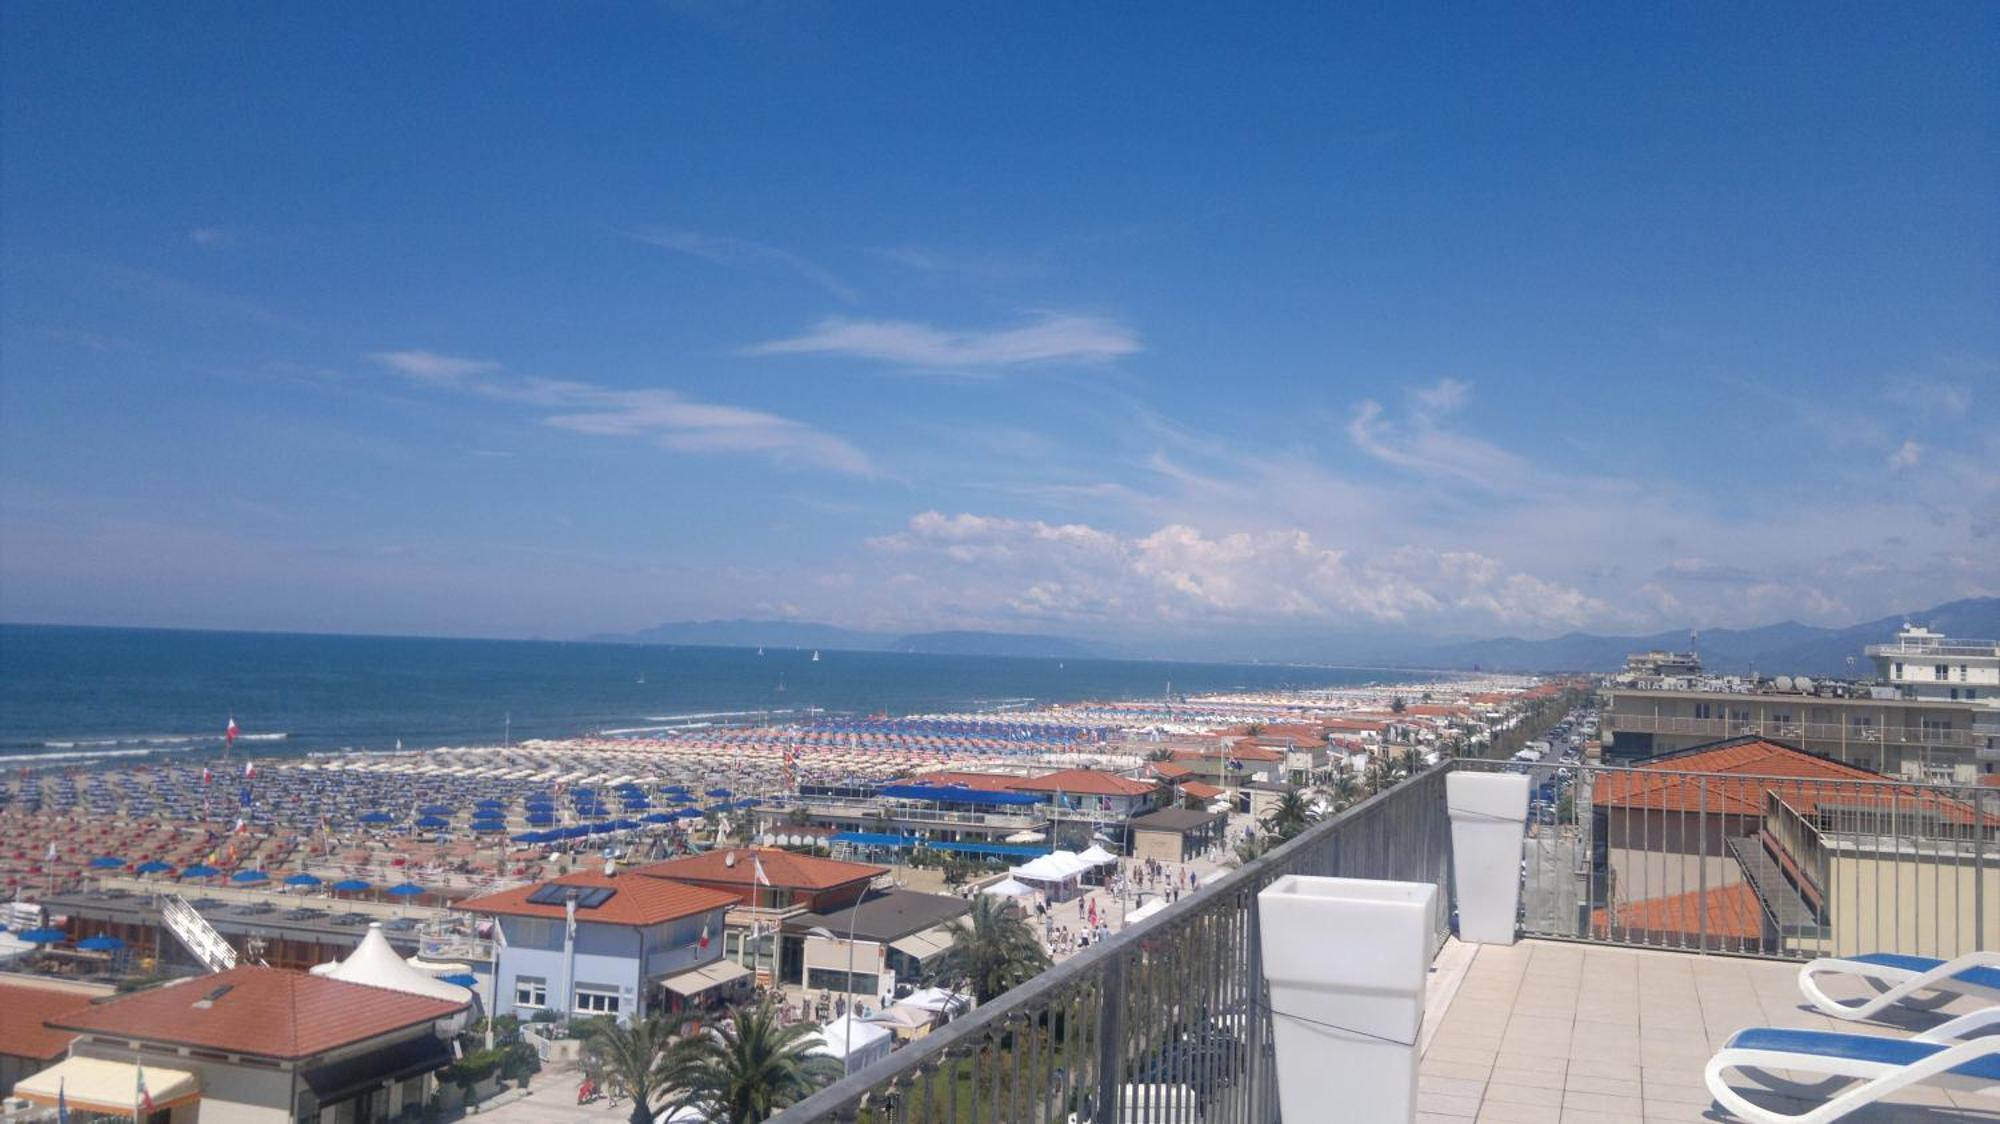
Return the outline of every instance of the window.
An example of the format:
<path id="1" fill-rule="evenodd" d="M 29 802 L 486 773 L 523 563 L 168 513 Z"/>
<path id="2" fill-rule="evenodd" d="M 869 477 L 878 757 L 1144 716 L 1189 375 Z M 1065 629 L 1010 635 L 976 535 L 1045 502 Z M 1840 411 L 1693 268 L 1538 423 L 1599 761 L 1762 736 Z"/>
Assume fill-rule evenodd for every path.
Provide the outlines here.
<path id="1" fill-rule="evenodd" d="M 1713 717 L 1711 704 L 1704 702 L 1698 702 L 1694 704 L 1694 717 L 1699 720 L 1707 720 Z"/>
<path id="2" fill-rule="evenodd" d="M 1947 664 L 1936 664 L 1934 667 L 1934 679 L 1937 681 L 1947 681 L 1950 677 L 1950 666 Z"/>
<path id="3" fill-rule="evenodd" d="M 1863 730 L 1872 729 L 1874 725 L 1874 717 L 1870 715 L 1863 715 L 1857 714 L 1850 717 L 1850 727 L 1856 730 Z"/>
<path id="4" fill-rule="evenodd" d="M 1927 737 L 1948 735 L 1951 731 L 1952 725 L 1950 721 L 1945 719 L 1923 718 L 1922 723 L 1922 732 Z"/>
<path id="5" fill-rule="evenodd" d="M 620 995 L 615 989 L 599 985 L 579 985 L 576 990 L 575 1001 L 575 1010 L 579 1012 L 617 1015 L 620 1010 Z"/>
<path id="6" fill-rule="evenodd" d="M 1963 682 L 1968 681 L 1968 665 L 1962 664 L 1958 666 L 1958 681 Z"/>
<path id="7" fill-rule="evenodd" d="M 522 1007 L 537 1008 L 545 1007 L 547 1002 L 547 980 L 541 977 L 517 976 L 515 982 L 515 1004 Z"/>
<path id="8" fill-rule="evenodd" d="M 1904 663 L 1900 661 L 1896 661 L 1893 666 L 1893 678 L 1901 680 L 1906 677 Z"/>
<path id="9" fill-rule="evenodd" d="M 506 920 L 508 943 L 524 947 L 546 949 L 560 947 L 562 939 L 561 922 L 555 919 L 545 918 L 515 917 Z"/>

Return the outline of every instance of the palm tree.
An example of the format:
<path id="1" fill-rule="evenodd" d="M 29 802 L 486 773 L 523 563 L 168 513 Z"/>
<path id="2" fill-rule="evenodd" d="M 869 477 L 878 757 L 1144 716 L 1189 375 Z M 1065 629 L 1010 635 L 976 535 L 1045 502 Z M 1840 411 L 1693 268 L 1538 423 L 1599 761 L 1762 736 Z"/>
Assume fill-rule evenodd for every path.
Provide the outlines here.
<path id="1" fill-rule="evenodd" d="M 652 1102 L 656 1094 L 668 1087 L 663 1071 L 664 1057 L 673 1035 L 664 1016 L 656 1014 L 643 1020 L 634 1019 L 628 1027 L 609 1017 L 596 1018 L 583 1023 L 580 1034 L 586 1067 L 606 1079 L 621 1083 L 634 1099 L 628 1120 L 633 1124 L 652 1124 L 655 1112 Z"/>
<path id="2" fill-rule="evenodd" d="M 694 1108 L 704 1120 L 734 1124 L 755 1124 L 802 1100 L 843 1074 L 844 1066 L 811 1039 L 817 1029 L 810 1023 L 783 1025 L 773 1004 L 735 1008 L 729 1021 L 677 1041 L 668 1049 L 661 1068 L 667 1087 L 676 1090 L 670 1103 L 675 1110 Z"/>
<path id="3" fill-rule="evenodd" d="M 1240 866 L 1255 860 L 1270 849 L 1273 844 L 1273 837 L 1267 834 L 1239 840 L 1233 847 L 1235 864 Z"/>
<path id="4" fill-rule="evenodd" d="M 1319 819 L 1319 815 L 1307 793 L 1296 787 L 1290 787 L 1279 799 L 1277 803 L 1265 812 L 1260 821 L 1262 827 L 1282 842 L 1295 837 Z"/>
<path id="5" fill-rule="evenodd" d="M 1342 768 L 1335 774 L 1332 784 L 1332 793 L 1337 807 L 1343 809 L 1354 804 L 1362 797 L 1364 787 L 1352 771 Z"/>
<path id="6" fill-rule="evenodd" d="M 970 912 L 952 923 L 949 929 L 953 943 L 942 955 L 934 975 L 940 980 L 968 986 L 980 1004 L 984 1004 L 1049 967 L 1051 962 L 1025 919 L 1012 904 L 1000 902 L 988 894 L 977 897 Z"/>

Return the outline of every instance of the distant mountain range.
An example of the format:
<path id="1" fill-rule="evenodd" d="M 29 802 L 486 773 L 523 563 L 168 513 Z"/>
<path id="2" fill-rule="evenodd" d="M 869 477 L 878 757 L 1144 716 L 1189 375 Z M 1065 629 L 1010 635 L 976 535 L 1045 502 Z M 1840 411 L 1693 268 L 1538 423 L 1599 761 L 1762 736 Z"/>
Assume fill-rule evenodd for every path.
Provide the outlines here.
<path id="1" fill-rule="evenodd" d="M 589 638 L 596 642 L 693 646 L 799 648 L 853 651 L 878 651 L 948 655 L 1056 658 L 1085 658 L 1098 654 L 1085 644 L 1060 636 L 972 631 L 943 631 L 908 634 L 867 632 L 812 622 L 738 619 L 672 622 L 629 633 L 596 635 Z"/>
<path id="2" fill-rule="evenodd" d="M 1250 634 L 1233 634 L 1228 647 L 1210 646 L 1201 654 L 1088 642 L 1060 636 L 979 631 L 944 631 L 902 634 L 861 631 L 812 622 L 738 619 L 666 623 L 635 632 L 590 637 L 599 642 L 732 647 L 762 647 L 1042 658 L 1141 658 L 1164 655 L 1198 659 L 1340 664 L 1358 666 L 1532 672 L 1609 672 L 1621 669 L 1628 654 L 1655 649 L 1685 651 L 1689 645 L 1689 632 L 1678 630 L 1640 636 L 1610 636 L 1576 632 L 1545 640 L 1506 638 L 1441 643 L 1400 637 L 1300 633 L 1264 639 L 1261 653 Z M 1747 629 L 1702 630 L 1697 647 L 1705 668 L 1715 672 L 1868 677 L 1874 673 L 1864 647 L 1890 640 L 1905 621 L 1930 626 L 1950 636 L 2000 637 L 2000 596 L 1962 600 L 1840 628 L 1830 628 L 1787 622 Z"/>
<path id="3" fill-rule="evenodd" d="M 1728 674 L 1745 673 L 1872 677 L 1874 668 L 1863 652 L 1867 645 L 1890 641 L 1905 622 L 1928 626 L 1953 637 L 2000 637 L 2000 597 L 1963 599 L 1919 611 L 1897 614 L 1842 628 L 1826 628 L 1788 622 L 1748 629 L 1716 629 L 1699 632 L 1697 648 L 1705 670 Z M 1622 668 L 1627 655 L 1652 649 L 1686 651 L 1690 637 L 1684 630 L 1641 636 L 1608 636 L 1574 633 L 1546 640 L 1494 639 L 1443 645 L 1411 652 L 1395 661 L 1412 666 L 1472 668 L 1501 671 L 1614 671 Z"/>

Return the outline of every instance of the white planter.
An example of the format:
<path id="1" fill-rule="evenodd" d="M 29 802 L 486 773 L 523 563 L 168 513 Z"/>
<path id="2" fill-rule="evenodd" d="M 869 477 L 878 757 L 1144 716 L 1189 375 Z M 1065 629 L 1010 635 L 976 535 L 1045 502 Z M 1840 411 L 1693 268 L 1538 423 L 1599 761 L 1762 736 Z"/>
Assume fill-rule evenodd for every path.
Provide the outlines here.
<path id="1" fill-rule="evenodd" d="M 1282 1119 L 1293 1122 L 1336 1119 L 1377 1122 L 1412 1121 L 1416 1110 L 1419 1038 L 1434 929 L 1437 887 L 1432 884 L 1291 875 L 1279 879 L 1257 896 L 1263 966 L 1269 987 Z"/>
<path id="2" fill-rule="evenodd" d="M 1446 776 L 1448 810 L 1452 829 L 1454 882 L 1460 940 L 1471 942 L 1510 945 L 1516 940 L 1524 834 L 1529 798 L 1529 778 L 1525 774 L 1453 772 Z"/>

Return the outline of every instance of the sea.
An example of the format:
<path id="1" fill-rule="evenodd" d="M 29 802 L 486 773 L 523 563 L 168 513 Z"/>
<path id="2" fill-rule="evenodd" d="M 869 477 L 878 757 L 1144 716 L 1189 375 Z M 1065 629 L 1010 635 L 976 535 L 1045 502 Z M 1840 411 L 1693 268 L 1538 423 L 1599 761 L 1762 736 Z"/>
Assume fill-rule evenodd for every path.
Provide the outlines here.
<path id="1" fill-rule="evenodd" d="M 230 719 L 238 725 L 237 753 L 282 756 L 340 750 L 387 751 L 604 734 L 631 734 L 696 725 L 801 720 L 816 714 L 903 714 L 1017 709 L 1057 702 L 1159 698 L 1225 690 L 1346 686 L 1413 678 L 1407 673 L 1321 667 L 826 651 L 693 647 L 595 643 L 0 625 L 0 759 L 13 764 L 76 765 L 219 750 Z"/>

